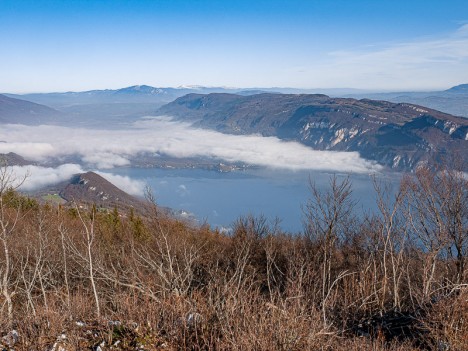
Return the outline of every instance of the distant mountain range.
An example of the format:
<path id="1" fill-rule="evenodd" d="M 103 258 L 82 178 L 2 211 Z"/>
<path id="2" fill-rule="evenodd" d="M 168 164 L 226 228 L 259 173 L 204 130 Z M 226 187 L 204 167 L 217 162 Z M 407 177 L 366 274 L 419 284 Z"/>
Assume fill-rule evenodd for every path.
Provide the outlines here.
<path id="1" fill-rule="evenodd" d="M 22 99 L 49 106 L 62 111 L 70 109 L 78 105 L 117 104 L 158 104 L 162 105 L 187 94 L 194 93 L 204 94 L 215 93 L 233 93 L 243 95 L 250 95 L 269 92 L 286 93 L 316 93 L 321 92 L 331 94 L 354 94 L 363 93 L 363 91 L 354 89 L 306 89 L 284 88 L 254 88 L 250 89 L 242 88 L 213 87 L 193 86 L 184 86 L 176 88 L 169 87 L 163 88 L 144 85 L 136 85 L 114 90 L 110 89 L 100 90 L 94 90 L 79 92 L 48 93 L 16 94 L 3 94 L 12 98 Z"/>
<path id="2" fill-rule="evenodd" d="M 406 102 L 421 105 L 455 115 L 459 116 L 468 117 L 468 84 L 462 84 L 443 91 L 423 92 L 402 92 L 380 93 L 355 93 L 344 95 L 344 97 L 365 98 L 381 100 L 385 100 L 393 102 Z"/>
<path id="3" fill-rule="evenodd" d="M 468 116 L 468 84 L 463 84 L 444 91 L 433 92 L 385 93 L 378 94 L 346 89 L 331 90 L 332 97 L 321 94 L 297 94 L 305 90 L 287 88 L 245 89 L 218 87 L 198 87 L 158 88 L 145 85 L 138 85 L 115 90 L 97 90 L 78 92 L 16 95 L 0 95 L 0 123 L 38 124 L 42 123 L 65 124 L 75 126 L 100 124 L 100 127 L 110 128 L 134 121 L 144 115 L 170 115 L 182 120 L 188 120 L 201 127 L 214 129 L 226 133 L 246 134 L 257 133 L 267 136 L 275 136 L 287 140 L 295 140 L 318 150 L 358 151 L 362 156 L 393 168 L 404 170 L 412 169 L 418 162 L 433 158 L 441 160 L 450 155 L 456 155 L 468 165 L 468 119 L 451 115 Z M 354 96 L 352 98 L 335 97 L 338 95 Z"/>
<path id="4" fill-rule="evenodd" d="M 119 120 L 123 117 L 134 116 L 139 116 L 150 113 L 161 106 L 187 94 L 196 93 L 200 94 L 219 93 L 225 93 L 243 95 L 250 95 L 262 93 L 303 94 L 326 94 L 333 97 L 347 97 L 360 99 L 365 98 L 395 102 L 406 102 L 421 105 L 455 115 L 468 117 L 468 84 L 462 84 L 443 91 L 421 92 L 398 92 L 378 93 L 363 90 L 346 88 L 342 89 L 304 89 L 275 87 L 271 88 L 237 88 L 219 87 L 185 86 L 175 88 L 169 87 L 154 87 L 146 85 L 136 85 L 119 89 L 94 90 L 79 92 L 19 94 L 4 94 L 11 98 L 21 99 L 48 106 L 67 114 L 72 119 L 74 117 L 107 119 L 112 117 Z"/>
<path id="5" fill-rule="evenodd" d="M 460 160 L 468 164 L 468 119 L 458 117 L 417 105 L 405 103 L 395 103 L 365 99 L 359 100 L 348 98 L 331 98 L 326 95 L 263 94 L 247 96 L 232 94 L 188 94 L 158 109 L 158 114 L 174 116 L 180 120 L 193 122 L 195 126 L 213 129 L 224 133 L 241 134 L 259 133 L 265 136 L 275 136 L 287 140 L 296 140 L 317 150 L 357 151 L 364 157 L 386 166 L 400 170 L 413 169 L 419 162 L 431 159 L 443 160 L 449 155 L 458 155 Z"/>
<path id="6" fill-rule="evenodd" d="M 42 105 L 28 101 L 9 97 L 0 94 L 0 123 L 34 124 L 48 123 L 59 120 L 62 115 L 60 112 L 47 106 Z"/>
<path id="7" fill-rule="evenodd" d="M 225 88 L 193 87 L 167 88 L 159 88 L 146 85 L 137 85 L 114 90 L 109 89 L 78 92 L 48 93 L 37 93 L 20 95 L 14 94 L 5 94 L 6 96 L 14 98 L 23 99 L 37 103 L 46 105 L 64 111 L 79 105 L 114 104 L 157 104 L 161 105 L 169 102 L 181 96 L 191 93 L 206 93 L 233 91 L 231 92 L 243 91 L 243 89 L 236 89 L 232 90 Z"/>
<path id="8" fill-rule="evenodd" d="M 115 90 L 95 90 L 80 92 L 48 93 L 40 93 L 19 95 L 15 94 L 5 94 L 4 97 L 24 100 L 48 106 L 59 111 L 63 114 L 58 123 L 65 124 L 108 125 L 119 124 L 131 121 L 142 116 L 150 114 L 163 105 L 189 93 L 202 93 L 206 94 L 216 92 L 237 92 L 243 95 L 254 94 L 260 92 L 259 90 L 230 89 L 226 88 L 194 87 L 166 88 L 158 88 L 145 85 L 137 85 Z M 26 119 L 24 123 L 29 124 Z M 2 114 L 0 109 L 0 119 Z"/>

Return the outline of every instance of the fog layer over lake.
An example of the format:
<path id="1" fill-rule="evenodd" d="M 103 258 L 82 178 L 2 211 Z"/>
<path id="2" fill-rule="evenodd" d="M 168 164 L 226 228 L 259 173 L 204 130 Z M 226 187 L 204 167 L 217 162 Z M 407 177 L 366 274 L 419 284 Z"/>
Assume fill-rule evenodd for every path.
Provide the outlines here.
<path id="1" fill-rule="evenodd" d="M 12 167 L 20 180 L 24 174 L 29 175 L 20 188 L 30 192 L 68 179 L 74 174 L 90 170 L 96 171 L 121 189 L 133 195 L 142 196 L 146 184 L 151 186 L 160 205 L 193 213 L 200 222 L 206 221 L 215 227 L 230 227 L 239 215 L 264 214 L 268 219 L 280 218 L 282 229 L 295 232 L 302 230 L 302 209 L 309 197 L 309 176 L 322 188 L 326 188 L 332 172 L 352 173 L 352 180 L 358 205 L 367 209 L 373 207 L 372 186 L 369 174 L 382 171 L 382 167 L 371 161 L 364 159 L 356 152 L 317 151 L 296 142 L 258 135 L 228 135 L 215 131 L 196 128 L 190 124 L 159 116 L 143 118 L 110 128 L 75 127 L 50 125 L 29 126 L 16 124 L 4 124 L 0 130 L 0 153 L 14 152 L 37 164 Z M 164 156 L 176 158 L 198 157 L 257 166 L 257 168 L 225 173 L 193 169 L 165 170 L 154 168 L 137 168 L 132 166 L 132 161 L 142 156 L 157 159 Z"/>
<path id="2" fill-rule="evenodd" d="M 117 129 L 98 129 L 69 127 L 50 125 L 30 126 L 15 124 L 0 125 L 0 153 L 15 152 L 27 159 L 41 163 L 53 162 L 57 163 L 72 157 L 82 165 L 100 169 L 131 165 L 131 160 L 143 154 L 157 157 L 164 155 L 177 158 L 198 157 L 207 157 L 232 162 L 240 162 L 273 168 L 283 168 L 297 170 L 330 170 L 363 173 L 380 170 L 382 168 L 374 162 L 364 159 L 356 152 L 317 151 L 297 142 L 281 140 L 275 137 L 265 137 L 258 135 L 230 135 L 211 130 L 195 128 L 190 124 L 173 120 L 167 117 L 146 117 Z"/>

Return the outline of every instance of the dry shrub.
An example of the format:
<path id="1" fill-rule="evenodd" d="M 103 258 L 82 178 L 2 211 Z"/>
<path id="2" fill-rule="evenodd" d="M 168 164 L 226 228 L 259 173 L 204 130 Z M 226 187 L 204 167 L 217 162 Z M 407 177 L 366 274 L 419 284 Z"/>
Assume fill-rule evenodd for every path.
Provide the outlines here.
<path id="1" fill-rule="evenodd" d="M 468 288 L 464 287 L 459 290 L 453 292 L 451 297 L 443 297 L 437 302 L 430 306 L 427 317 L 423 322 L 428 331 L 430 346 L 435 349 L 444 350 L 463 351 L 468 350 Z"/>
<path id="2" fill-rule="evenodd" d="M 249 216 L 236 222 L 233 234 L 224 234 L 205 225 L 197 227 L 173 219 L 158 212 L 121 217 L 116 210 L 106 213 L 68 211 L 48 206 L 3 207 L 0 200 L 0 224 L 9 225 L 0 238 L 0 317 L 1 337 L 16 327 L 20 335 L 16 350 L 47 350 L 58 342 L 66 351 L 92 349 L 103 342 L 117 350 L 134 350 L 142 344 L 146 350 L 380 350 L 393 351 L 446 348 L 468 350 L 468 309 L 465 264 L 468 239 L 459 236 L 467 222 L 466 212 L 455 211 L 461 220 L 455 229 L 459 255 L 454 257 L 443 239 L 433 252 L 411 240 L 411 223 L 423 223 L 431 236 L 444 233 L 445 227 L 427 221 L 424 212 L 410 214 L 411 202 L 400 201 L 394 206 L 382 207 L 382 217 L 351 218 L 346 198 L 349 193 L 348 185 L 342 188 L 336 183 L 331 197 L 316 190 L 316 199 L 307 209 L 310 222 L 305 235 L 288 235 L 262 217 Z M 414 321 L 417 333 L 405 335 L 396 315 Z M 418 194 L 417 201 L 425 196 L 417 182 L 406 190 Z M 362 321 L 371 323 L 371 333 L 358 330 Z M 86 236 L 86 227 L 93 230 L 93 241 Z M 29 204 L 17 196 L 14 204 Z M 446 201 L 445 193 L 437 193 L 441 201 Z M 390 322 L 392 334 L 383 332 Z M 432 210 L 444 209 L 445 202 Z M 345 216 L 335 209 L 341 205 Z M 67 339 L 58 340 L 63 333 Z"/>

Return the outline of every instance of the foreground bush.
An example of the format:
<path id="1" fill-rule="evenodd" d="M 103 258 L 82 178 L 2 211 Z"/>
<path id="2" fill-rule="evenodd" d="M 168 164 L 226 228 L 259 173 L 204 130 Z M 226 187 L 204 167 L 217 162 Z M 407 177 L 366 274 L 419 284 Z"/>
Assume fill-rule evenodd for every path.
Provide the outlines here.
<path id="1" fill-rule="evenodd" d="M 464 177 L 455 172 L 428 172 L 422 168 L 415 176 L 405 178 L 399 191 L 392 193 L 376 182 L 380 213 L 362 218 L 355 217 L 350 196 L 352 184 L 331 179 L 330 191 L 322 192 L 312 186 L 311 199 L 304 209 L 306 222 L 304 234 L 289 235 L 263 218 L 247 217 L 238 219 L 231 234 L 224 234 L 205 226 L 195 227 L 160 214 L 156 206 L 150 205 L 145 213 L 98 212 L 92 208 L 87 211 L 40 205 L 24 198 L 5 186 L 0 187 L 0 286 L 2 297 L 0 325 L 3 346 L 17 350 L 137 350 L 414 350 L 468 350 L 468 290 L 465 267 L 468 242 L 468 186 Z"/>

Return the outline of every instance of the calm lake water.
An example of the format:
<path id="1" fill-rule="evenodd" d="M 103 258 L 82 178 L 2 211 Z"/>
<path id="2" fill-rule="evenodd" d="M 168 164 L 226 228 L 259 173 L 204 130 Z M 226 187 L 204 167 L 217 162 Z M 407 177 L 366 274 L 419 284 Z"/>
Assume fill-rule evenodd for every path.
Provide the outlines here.
<path id="1" fill-rule="evenodd" d="M 251 214 L 256 215 L 262 214 L 272 221 L 277 217 L 281 220 L 281 229 L 291 232 L 296 233 L 303 229 L 302 221 L 303 217 L 302 208 L 310 197 L 309 178 L 313 180 L 321 189 L 327 189 L 330 178 L 333 174 L 324 172 L 298 172 L 278 170 L 261 169 L 223 173 L 213 171 L 194 169 L 176 169 L 172 170 L 139 168 L 116 168 L 111 173 L 128 176 L 133 179 L 143 181 L 151 187 L 159 205 L 190 212 L 201 222 L 205 221 L 213 227 L 224 227 L 229 228 L 239 216 Z M 350 178 L 353 186 L 353 197 L 358 202 L 357 210 L 371 211 L 375 209 L 375 196 L 370 175 L 352 174 Z M 390 182 L 397 187 L 399 175 L 390 175 L 378 175 L 379 179 Z M 336 174 L 341 181 L 347 174 Z"/>

